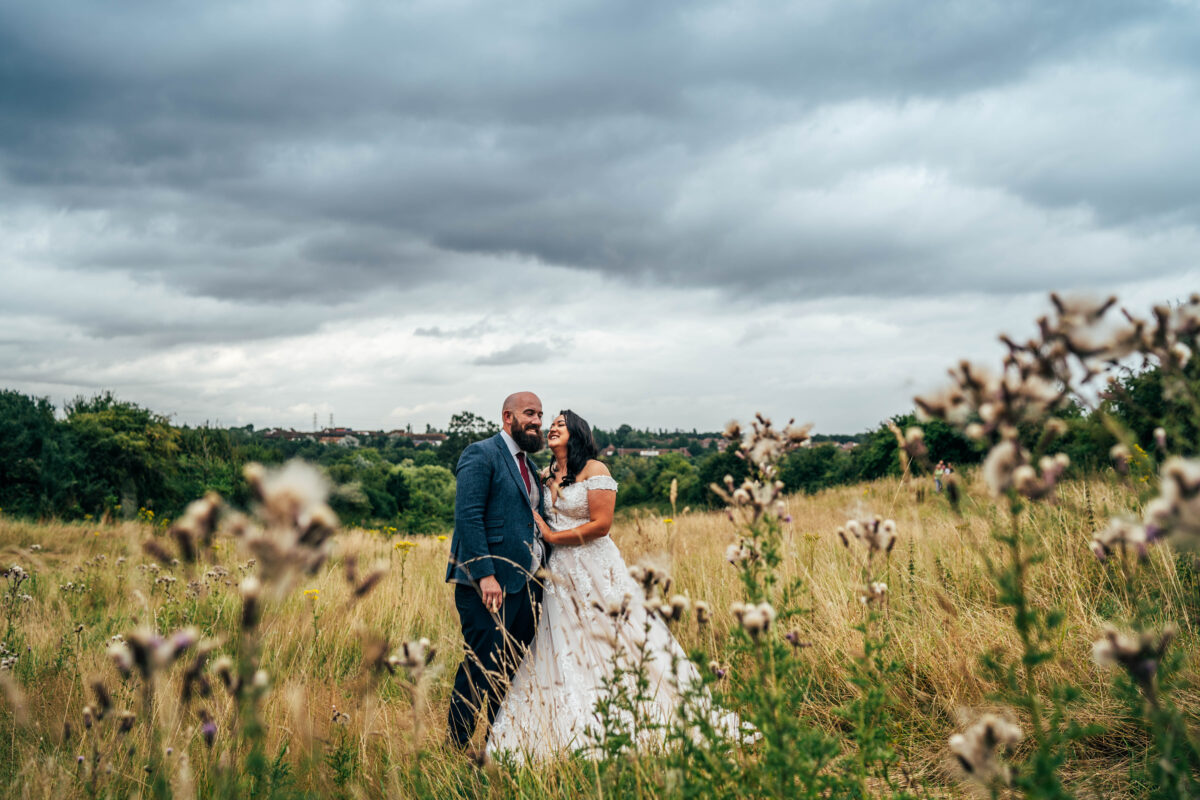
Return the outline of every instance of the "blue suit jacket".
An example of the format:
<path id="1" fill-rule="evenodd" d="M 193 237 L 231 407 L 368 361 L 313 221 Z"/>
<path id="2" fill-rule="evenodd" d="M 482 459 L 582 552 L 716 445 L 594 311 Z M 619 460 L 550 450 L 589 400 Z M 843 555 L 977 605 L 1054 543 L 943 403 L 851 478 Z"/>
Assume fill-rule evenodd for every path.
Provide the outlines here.
<path id="1" fill-rule="evenodd" d="M 484 577 L 494 575 L 506 593 L 514 593 L 523 589 L 530 577 L 533 544 L 536 530 L 528 497 L 516 463 L 501 435 L 497 434 L 491 438 L 471 444 L 462 453 L 455 470 L 457 480 L 454 529 L 445 581 L 475 586 Z M 535 466 L 523 455 L 534 481 L 537 475 Z"/>

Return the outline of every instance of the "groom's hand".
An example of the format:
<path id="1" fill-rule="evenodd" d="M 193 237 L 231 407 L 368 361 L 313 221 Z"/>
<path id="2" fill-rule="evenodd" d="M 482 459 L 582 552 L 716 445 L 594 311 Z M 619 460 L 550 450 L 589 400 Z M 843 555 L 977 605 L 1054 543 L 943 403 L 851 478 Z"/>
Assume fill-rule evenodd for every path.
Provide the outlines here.
<path id="1" fill-rule="evenodd" d="M 480 580 L 479 587 L 482 597 L 483 604 L 488 611 L 495 613 L 499 611 L 503 596 L 502 590 L 497 580 L 494 576 L 486 576 Z"/>

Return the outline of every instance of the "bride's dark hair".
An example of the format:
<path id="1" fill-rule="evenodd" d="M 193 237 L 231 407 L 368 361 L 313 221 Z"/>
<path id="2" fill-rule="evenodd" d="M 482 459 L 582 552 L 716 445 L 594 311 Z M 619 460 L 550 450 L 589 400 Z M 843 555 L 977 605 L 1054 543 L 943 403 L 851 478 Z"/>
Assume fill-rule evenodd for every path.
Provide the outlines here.
<path id="1" fill-rule="evenodd" d="M 559 485 L 561 487 L 570 486 L 589 461 L 597 457 L 599 452 L 590 425 L 580 416 L 568 409 L 559 412 L 564 418 L 568 434 L 566 472 Z M 551 463 L 551 475 L 553 476 L 557 466 L 555 461 Z"/>

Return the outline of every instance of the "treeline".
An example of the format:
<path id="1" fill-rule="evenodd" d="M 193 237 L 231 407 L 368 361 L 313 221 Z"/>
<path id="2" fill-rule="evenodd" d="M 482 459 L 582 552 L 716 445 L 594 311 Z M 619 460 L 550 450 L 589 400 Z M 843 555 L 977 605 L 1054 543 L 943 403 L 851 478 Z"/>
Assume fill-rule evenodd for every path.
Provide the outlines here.
<path id="1" fill-rule="evenodd" d="M 164 520 L 178 515 L 189 501 L 212 489 L 240 505 L 249 500 L 241 469 L 249 461 L 275 464 L 297 457 L 322 465 L 334 484 L 333 504 L 345 522 L 418 533 L 446 530 L 453 523 L 454 465 L 467 444 L 496 433 L 496 425 L 469 412 L 453 415 L 442 446 L 415 445 L 406 437 L 372 436 L 353 449 L 306 439 L 269 438 L 251 429 L 173 426 L 166 417 L 106 393 L 67 402 L 60 416 L 49 400 L 0 389 L 0 510 L 7 514 L 70 519 L 145 516 Z M 619 456 L 608 461 L 615 478 L 621 483 L 618 507 L 649 506 L 666 513 L 672 481 L 677 483 L 677 509 L 714 507 L 715 499 L 707 487 L 729 475 L 740 481 L 745 468 L 737 456 L 711 441 L 715 434 L 639 431 L 626 425 L 614 431 L 595 431 L 602 447 L 687 447 L 690 454 L 668 453 L 657 457 Z M 1069 455 L 1075 472 L 1108 468 L 1115 430 L 1131 430 L 1138 441 L 1123 444 L 1153 448 L 1156 428 L 1164 418 L 1175 452 L 1195 452 L 1198 413 L 1175 419 L 1164 400 L 1173 390 L 1156 368 L 1138 373 L 1130 371 L 1103 391 L 1092 411 L 1074 405 L 1067 411 L 1068 429 L 1053 446 Z M 875 479 L 900 472 L 896 434 L 886 422 L 856 437 L 826 437 L 788 455 L 780 464 L 780 477 L 789 491 L 814 492 L 827 487 Z M 981 461 L 984 450 L 942 422 L 920 422 L 908 413 L 890 421 L 901 430 L 921 423 L 930 459 L 964 467 Z M 1024 443 L 1031 451 L 1042 445 L 1029 434 Z M 1188 364 L 1189 382 L 1195 382 L 1200 369 Z"/>
<path id="2" fill-rule="evenodd" d="M 271 439 L 246 428 L 172 426 L 167 418 L 107 393 L 68 402 L 60 419 L 50 401 L 0 389 L 0 510 L 27 517 L 92 518 L 152 517 L 162 520 L 177 516 L 190 501 L 213 489 L 237 504 L 247 503 L 250 494 L 241 474 L 246 462 L 275 464 L 299 457 L 322 465 L 335 486 L 332 504 L 345 521 L 356 524 L 378 524 L 413 533 L 445 530 L 453 518 L 454 477 L 443 461 L 449 454 L 427 446 L 415 447 L 410 439 L 378 437 L 353 450 L 308 439 Z M 448 446 L 465 448 L 462 431 Z"/>

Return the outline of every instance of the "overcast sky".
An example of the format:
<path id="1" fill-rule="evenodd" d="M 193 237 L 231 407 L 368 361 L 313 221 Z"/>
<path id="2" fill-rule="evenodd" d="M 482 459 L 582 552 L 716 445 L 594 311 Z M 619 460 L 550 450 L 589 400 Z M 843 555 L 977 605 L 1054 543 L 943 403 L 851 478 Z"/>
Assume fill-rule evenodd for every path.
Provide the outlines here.
<path id="1" fill-rule="evenodd" d="M 551 411 L 570 406 L 597 425 L 713 429 L 759 410 L 815 423 L 819 432 L 858 432 L 911 407 L 911 395 L 940 385 L 945 368 L 962 356 L 995 357 L 997 332 L 1029 332 L 1049 290 L 1116 294 L 1138 311 L 1200 288 L 1200 2 L 730 1 L 470 2 L 45 0 L 0 4 L 0 386 L 61 400 L 106 389 L 182 422 L 312 427 L 312 419 L 363 428 L 443 426 L 460 409 L 495 417 L 504 394 L 530 387 Z"/>

